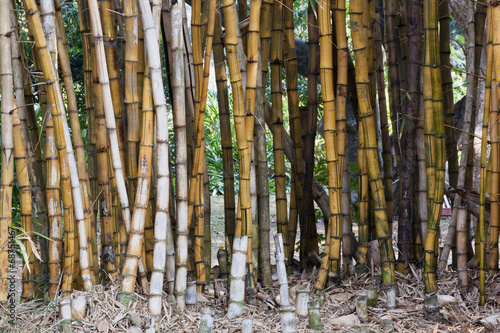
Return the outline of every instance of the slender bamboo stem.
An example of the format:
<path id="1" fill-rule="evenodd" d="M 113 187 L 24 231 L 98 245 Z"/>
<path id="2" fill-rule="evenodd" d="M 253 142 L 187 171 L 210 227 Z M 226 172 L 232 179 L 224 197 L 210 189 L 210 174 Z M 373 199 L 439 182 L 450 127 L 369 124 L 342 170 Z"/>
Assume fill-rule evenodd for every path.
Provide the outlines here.
<path id="1" fill-rule="evenodd" d="M 355 0 L 350 3 L 351 27 L 356 65 L 356 82 L 359 104 L 360 118 L 363 128 L 367 168 L 370 184 L 370 188 L 373 199 L 376 234 L 379 243 L 382 274 L 382 281 L 385 286 L 389 288 L 394 288 L 395 277 L 394 268 L 394 253 L 391 241 L 391 234 L 389 227 L 387 216 L 387 210 L 380 169 L 378 163 L 375 116 L 373 116 L 369 98 L 368 73 L 366 54 L 366 43 L 364 37 L 365 33 L 362 22 L 362 9 L 366 7 L 366 2 L 362 0 L 360 1 Z"/>
<path id="2" fill-rule="evenodd" d="M 35 288 L 34 262 L 35 258 L 32 246 L 30 242 L 33 241 L 34 235 L 32 232 L 33 227 L 32 222 L 32 217 L 33 211 L 32 207 L 31 187 L 28 174 L 28 160 L 26 153 L 20 119 L 19 118 L 18 110 L 14 108 L 13 118 L 14 157 L 19 190 L 20 194 L 21 218 L 21 226 L 24 230 L 26 239 L 22 240 L 24 245 L 28 261 L 23 268 L 22 277 L 23 290 L 21 298 L 25 301 L 33 299 Z M 28 237 L 32 239 L 29 241 Z"/>
<path id="3" fill-rule="evenodd" d="M 172 63 L 172 76 L 173 106 L 175 144 L 176 192 L 177 207 L 176 248 L 176 266 L 175 289 L 178 311 L 184 311 L 185 307 L 185 296 L 187 284 L 188 228 L 188 174 L 187 163 L 188 159 L 187 155 L 186 118 L 184 64 L 183 51 L 184 47 L 183 38 L 182 11 L 184 4 L 184 0 L 172 1 L 170 8 L 171 45 Z"/>
<path id="4" fill-rule="evenodd" d="M 273 141 L 274 169 L 276 189 L 276 214 L 278 233 L 288 236 L 287 200 L 286 191 L 286 175 L 283 146 L 283 116 L 282 93 L 283 40 L 283 3 L 280 1 L 274 1 L 273 9 L 271 46 L 271 89 L 272 103 Z M 289 237 L 284 237 L 284 250 L 287 255 L 290 253 L 289 248 Z"/>

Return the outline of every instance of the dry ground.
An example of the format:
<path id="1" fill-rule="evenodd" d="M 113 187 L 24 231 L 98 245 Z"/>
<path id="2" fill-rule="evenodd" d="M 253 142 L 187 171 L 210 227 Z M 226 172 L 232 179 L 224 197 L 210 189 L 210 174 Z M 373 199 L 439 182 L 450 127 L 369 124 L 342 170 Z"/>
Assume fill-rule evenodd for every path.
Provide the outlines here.
<path id="1" fill-rule="evenodd" d="M 322 332 L 387 332 L 391 330 L 382 324 L 382 319 L 391 319 L 393 332 L 500 332 L 500 325 L 488 326 L 482 323 L 482 319 L 499 312 L 500 304 L 500 279 L 496 276 L 487 280 L 487 306 L 483 309 L 478 307 L 478 271 L 470 271 L 471 284 L 467 290 L 460 290 L 455 272 L 444 272 L 438 279 L 440 295 L 455 296 L 454 302 L 443 304 L 441 310 L 444 320 L 438 324 L 425 320 L 423 307 L 424 289 L 422 269 L 415 269 L 408 276 L 398 275 L 398 288 L 397 308 L 389 311 L 385 309 L 386 301 L 384 292 L 380 288 L 377 306 L 369 309 L 369 323 L 344 327 L 334 325 L 337 317 L 356 313 L 355 304 L 355 293 L 373 285 L 378 285 L 380 280 L 380 271 L 375 267 L 372 272 L 359 276 L 351 274 L 345 277 L 341 287 L 327 289 L 321 297 L 325 300 L 321 313 L 324 328 Z M 266 288 L 258 287 L 258 291 L 267 297 L 271 302 L 256 300 L 251 304 L 246 304 L 243 317 L 228 321 L 225 316 L 227 304 L 227 287 L 226 282 L 218 279 L 217 286 L 211 285 L 209 293 L 204 295 L 203 302 L 195 306 L 190 306 L 184 314 L 178 314 L 173 306 L 167 302 L 165 296 L 163 303 L 163 316 L 157 323 L 157 332 L 197 332 L 202 308 L 211 308 L 214 319 L 214 332 L 229 333 L 240 332 L 242 319 L 251 317 L 254 321 L 255 332 L 280 332 L 279 308 L 272 304 L 276 302 L 279 291 L 277 277 L 273 276 L 274 285 Z M 149 322 L 147 298 L 141 291 L 130 308 L 126 308 L 116 301 L 118 287 L 113 284 L 106 287 L 98 285 L 92 293 L 74 292 L 86 296 L 89 304 L 86 317 L 82 320 L 73 320 L 73 332 L 137 332 L 145 330 Z M 34 301 L 16 306 L 17 327 L 9 327 L 4 309 L 0 304 L 0 333 L 21 332 L 57 332 L 60 328 L 60 319 L 58 310 L 54 303 L 44 303 L 40 301 Z M 216 250 L 223 244 L 224 234 L 223 201 L 222 197 L 212 197 L 212 263 L 216 264 Z M 295 289 L 309 287 L 317 278 L 314 274 L 306 276 L 294 275 L 289 277 L 291 302 L 295 302 Z M 276 219 L 273 199 L 271 199 L 271 234 L 272 256 L 274 256 L 274 244 L 272 237 L 276 231 Z M 299 332 L 310 332 L 307 318 L 299 318 L 298 323 Z M 132 328 L 130 317 L 134 317 L 140 321 L 140 331 Z M 324 226 L 320 220 L 318 227 L 320 233 L 324 233 Z M 442 231 L 446 234 L 447 220 L 443 220 Z M 319 295 L 311 295 L 310 300 L 318 299 Z"/>

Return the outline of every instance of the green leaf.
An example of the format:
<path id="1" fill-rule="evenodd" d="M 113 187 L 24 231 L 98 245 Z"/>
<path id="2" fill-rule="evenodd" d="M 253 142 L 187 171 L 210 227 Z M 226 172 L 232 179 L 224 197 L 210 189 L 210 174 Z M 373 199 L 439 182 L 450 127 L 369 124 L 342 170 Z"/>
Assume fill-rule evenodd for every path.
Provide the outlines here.
<path id="1" fill-rule="evenodd" d="M 24 261 L 27 265 L 29 273 L 30 271 L 31 273 L 29 266 L 29 260 L 28 258 L 26 249 L 24 245 L 18 238 L 14 238 L 14 240 L 18 245 L 21 251 L 23 258 Z"/>

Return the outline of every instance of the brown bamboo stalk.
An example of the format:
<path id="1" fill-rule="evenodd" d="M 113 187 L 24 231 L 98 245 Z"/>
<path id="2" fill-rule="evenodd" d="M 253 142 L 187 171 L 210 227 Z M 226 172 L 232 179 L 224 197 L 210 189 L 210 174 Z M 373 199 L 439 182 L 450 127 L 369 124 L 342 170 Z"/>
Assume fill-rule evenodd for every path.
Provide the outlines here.
<path id="1" fill-rule="evenodd" d="M 297 57 L 295 45 L 293 9 L 293 0 L 287 0 L 283 2 L 285 6 L 284 15 L 284 24 L 285 40 L 284 59 L 288 104 L 290 127 L 290 132 L 294 145 L 294 163 L 293 167 L 295 176 L 295 189 L 296 203 L 297 207 L 302 207 L 304 176 L 303 151 L 302 142 L 302 126 L 299 108 L 298 77 L 297 76 Z M 293 257 L 295 240 L 297 229 L 297 221 L 290 216 L 289 227 L 289 247 L 288 260 L 291 261 Z M 301 222 L 303 219 L 303 210 L 298 210 L 298 216 Z"/>
<path id="2" fill-rule="evenodd" d="M 282 93 L 282 83 L 283 53 L 283 3 L 280 1 L 274 1 L 273 10 L 271 44 L 272 45 L 270 58 L 271 62 L 271 85 L 272 107 L 273 137 L 274 174 L 276 193 L 276 216 L 278 232 L 284 235 L 288 235 L 287 199 L 286 190 L 286 175 L 283 145 L 283 116 Z M 284 252 L 288 255 L 290 246 L 288 237 L 284 237 Z"/>
<path id="3" fill-rule="evenodd" d="M 224 200 L 225 233 L 229 239 L 229 243 L 232 244 L 234 238 L 235 218 L 236 220 L 235 209 L 234 178 L 233 153 L 229 105 L 226 70 L 225 66 L 220 17 L 220 13 L 216 13 L 213 50 L 214 54 L 214 62 L 217 87 L 217 98 L 219 109 L 219 117 L 221 140 L 223 164 Z"/>
<path id="4" fill-rule="evenodd" d="M 302 208 L 304 220 L 301 224 L 301 246 L 300 257 L 301 267 L 305 267 L 306 259 L 310 252 L 318 253 L 318 246 L 313 196 L 314 158 L 314 151 L 317 121 L 318 103 L 318 86 L 317 78 L 319 74 L 319 65 L 318 61 L 319 47 L 319 32 L 316 11 L 317 7 L 314 2 L 308 3 L 308 31 L 309 53 L 311 55 L 308 60 L 308 106 L 307 129 L 305 137 L 305 159 L 305 171 Z"/>

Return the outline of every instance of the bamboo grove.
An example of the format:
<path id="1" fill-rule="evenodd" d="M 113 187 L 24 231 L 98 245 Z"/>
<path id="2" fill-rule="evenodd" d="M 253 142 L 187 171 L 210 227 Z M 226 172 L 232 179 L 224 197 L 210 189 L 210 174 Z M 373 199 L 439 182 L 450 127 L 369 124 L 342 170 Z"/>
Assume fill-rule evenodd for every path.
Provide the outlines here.
<path id="1" fill-rule="evenodd" d="M 500 69 L 500 8 L 496 0 L 483 3 L 469 0 L 461 18 L 466 54 L 466 94 L 462 128 L 455 128 L 454 115 L 449 1 L 425 0 L 332 0 L 307 1 L 299 5 L 307 8 L 307 73 L 299 75 L 294 6 L 293 0 L 190 0 L 122 0 L 78 0 L 78 21 L 83 57 L 76 65 L 68 51 L 68 25 L 61 0 L 0 0 L 1 156 L 0 208 L 0 301 L 7 302 L 11 233 L 22 243 L 22 302 L 42 297 L 41 276 L 48 281 L 46 297 L 60 300 L 61 310 L 74 289 L 91 291 L 95 285 L 113 283 L 119 286 L 118 301 L 129 306 L 137 292 L 147 296 L 153 319 L 162 315 L 161 300 L 165 296 L 184 312 L 188 285 L 195 284 L 198 293 L 207 292 L 213 280 L 210 175 L 206 152 L 212 145 L 221 145 L 223 164 L 224 217 L 225 246 L 219 249 L 219 273 L 231 282 L 229 310 L 237 312 L 248 292 L 258 285 L 271 285 L 271 240 L 270 199 L 276 200 L 276 229 L 282 235 L 287 271 L 314 272 L 314 291 L 319 293 L 330 285 L 342 284 L 347 274 L 369 273 L 372 262 L 368 251 L 374 240 L 379 250 L 382 290 L 395 294 L 397 272 L 405 275 L 420 268 L 426 289 L 425 310 L 431 318 L 439 316 L 437 277 L 446 269 L 456 269 L 461 286 L 469 286 L 468 262 L 473 258 L 479 263 L 479 305 L 485 305 L 485 281 L 498 273 L 500 154 L 498 121 Z M 221 142 L 208 141 L 205 128 L 209 89 L 216 90 Z M 323 135 L 327 183 L 321 184 L 315 177 L 318 135 Z M 444 194 L 454 202 L 447 234 L 440 231 Z M 325 242 L 320 242 L 315 206 L 323 213 Z M 353 111 L 357 128 L 354 139 L 346 128 L 349 110 Z M 77 93 L 73 74 L 83 72 L 83 94 Z M 351 192 L 357 192 L 357 212 L 352 212 Z M 13 206 L 20 206 L 20 221 L 13 218 Z M 350 150 L 356 150 L 357 161 L 348 160 Z M 477 137 L 473 130 L 480 121 L 483 129 Z M 275 185 L 275 195 L 270 197 L 270 177 Z M 478 187 L 472 179 L 475 172 L 480 174 Z M 351 190 L 351 177 L 358 187 Z M 234 154 L 232 126 L 236 144 Z"/>

